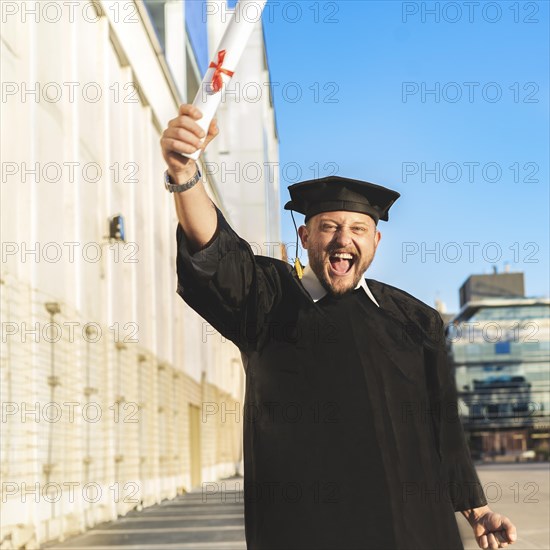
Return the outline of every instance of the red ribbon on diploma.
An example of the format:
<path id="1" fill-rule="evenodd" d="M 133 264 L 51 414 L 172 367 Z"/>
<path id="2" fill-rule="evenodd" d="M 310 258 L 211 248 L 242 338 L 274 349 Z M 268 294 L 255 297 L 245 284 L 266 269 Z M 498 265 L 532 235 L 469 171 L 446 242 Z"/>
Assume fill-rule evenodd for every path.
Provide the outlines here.
<path id="1" fill-rule="evenodd" d="M 210 63 L 209 68 L 214 68 L 215 70 L 214 74 L 212 78 L 212 89 L 216 92 L 220 91 L 223 85 L 223 81 L 222 74 L 225 74 L 232 78 L 234 72 L 226 69 L 222 67 L 226 52 L 226 50 L 222 50 L 218 52 L 218 60 L 217 64 L 213 62 Z"/>

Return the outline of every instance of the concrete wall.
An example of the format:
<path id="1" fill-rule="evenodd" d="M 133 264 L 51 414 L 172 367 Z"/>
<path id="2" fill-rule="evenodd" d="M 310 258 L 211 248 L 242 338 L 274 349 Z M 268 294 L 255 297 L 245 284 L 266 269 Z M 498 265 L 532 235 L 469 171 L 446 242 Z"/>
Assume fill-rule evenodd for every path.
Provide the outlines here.
<path id="1" fill-rule="evenodd" d="M 176 38 L 178 31 L 184 36 L 183 2 L 170 2 L 165 56 L 153 36 L 142 2 L 81 2 L 70 11 L 66 3 L 58 2 L 59 10 L 14 2 L 3 3 L 1 51 L 2 79 L 2 240 L 1 309 L 2 319 L 1 380 L 2 402 L 1 472 L 3 481 L 1 538 L 4 547 L 18 547 L 23 539 L 39 543 L 74 533 L 143 505 L 149 505 L 192 488 L 193 456 L 202 482 L 233 474 L 242 459 L 241 444 L 242 416 L 221 411 L 239 410 L 245 378 L 237 348 L 217 335 L 208 334 L 208 327 L 176 294 L 174 199 L 163 188 L 164 165 L 158 140 L 167 122 L 176 115 L 193 63 L 188 45 Z M 211 173 L 207 187 L 236 229 L 264 242 L 268 233 L 278 240 L 278 218 L 265 215 L 278 210 L 278 188 L 274 183 L 268 195 L 254 194 L 258 223 L 247 227 L 228 188 Z M 253 132 L 267 134 L 271 156 L 276 149 L 272 112 L 265 112 Z M 118 214 L 124 215 L 126 242 L 109 240 L 108 218 Z M 194 435 L 189 407 L 200 409 L 199 433 Z M 237 144 L 234 155 L 249 154 Z"/>

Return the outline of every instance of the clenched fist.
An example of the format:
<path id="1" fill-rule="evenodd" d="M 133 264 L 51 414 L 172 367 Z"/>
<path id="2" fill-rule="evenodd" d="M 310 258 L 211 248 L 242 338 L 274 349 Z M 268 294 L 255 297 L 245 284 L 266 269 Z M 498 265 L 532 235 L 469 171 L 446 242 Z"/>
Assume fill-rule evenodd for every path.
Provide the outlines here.
<path id="1" fill-rule="evenodd" d="M 215 119 L 211 122 L 207 136 L 195 121 L 203 117 L 201 113 L 195 106 L 188 104 L 182 104 L 179 109 L 178 116 L 168 122 L 168 126 L 163 133 L 160 141 L 163 157 L 167 163 L 169 175 L 175 183 L 181 183 L 189 179 L 195 171 L 195 161 L 184 156 L 180 153 L 190 154 L 200 149 L 204 150 L 210 142 L 219 132 Z"/>

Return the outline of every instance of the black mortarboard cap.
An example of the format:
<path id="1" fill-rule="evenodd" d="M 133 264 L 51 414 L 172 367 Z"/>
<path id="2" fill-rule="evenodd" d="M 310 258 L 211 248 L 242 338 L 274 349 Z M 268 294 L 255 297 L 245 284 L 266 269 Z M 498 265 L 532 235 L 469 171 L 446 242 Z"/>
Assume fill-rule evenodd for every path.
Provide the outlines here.
<path id="1" fill-rule="evenodd" d="M 379 219 L 388 221 L 388 212 L 393 203 L 400 197 L 399 193 L 376 184 L 337 176 L 330 176 L 324 178 L 306 181 L 292 185 L 288 188 L 291 198 L 283 207 L 287 210 L 293 210 L 305 215 L 305 222 L 311 217 L 322 212 L 335 211 L 347 211 L 364 213 L 372 217 L 377 223 Z"/>

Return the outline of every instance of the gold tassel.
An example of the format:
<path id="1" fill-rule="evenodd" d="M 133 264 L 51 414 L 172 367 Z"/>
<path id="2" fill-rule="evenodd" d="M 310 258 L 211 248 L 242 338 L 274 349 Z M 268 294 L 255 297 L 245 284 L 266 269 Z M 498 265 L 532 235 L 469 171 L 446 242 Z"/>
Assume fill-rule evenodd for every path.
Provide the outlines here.
<path id="1" fill-rule="evenodd" d="M 301 279 L 303 275 L 303 267 L 299 259 L 300 258 L 296 258 L 294 264 L 294 265 L 298 278 Z"/>

